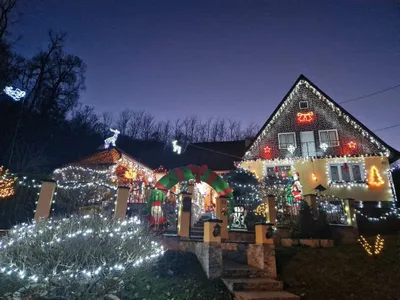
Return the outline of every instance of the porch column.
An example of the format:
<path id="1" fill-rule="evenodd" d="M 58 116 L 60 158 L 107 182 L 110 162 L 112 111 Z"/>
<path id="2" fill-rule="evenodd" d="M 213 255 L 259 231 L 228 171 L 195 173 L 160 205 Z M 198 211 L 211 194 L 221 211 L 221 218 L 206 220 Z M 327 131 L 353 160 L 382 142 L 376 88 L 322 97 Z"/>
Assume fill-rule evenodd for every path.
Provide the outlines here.
<path id="1" fill-rule="evenodd" d="M 357 222 L 357 218 L 355 210 L 355 200 L 351 198 L 347 198 L 349 199 L 344 199 L 345 211 L 347 215 L 347 221 L 348 225 L 353 227 L 358 228 Z"/>
<path id="2" fill-rule="evenodd" d="M 306 194 L 308 195 L 304 195 L 304 200 L 309 206 L 311 210 L 314 217 L 317 217 L 318 213 L 318 211 L 317 198 L 315 194 Z"/>
<path id="3" fill-rule="evenodd" d="M 38 201 L 37 204 L 34 219 L 35 221 L 39 221 L 41 219 L 45 219 L 49 217 L 51 206 L 53 200 L 54 192 L 55 194 L 56 182 L 51 180 L 50 180 L 48 181 L 42 181 L 41 188 Z"/>
<path id="4" fill-rule="evenodd" d="M 275 224 L 277 220 L 276 205 L 276 197 L 273 195 L 268 195 L 265 197 L 263 197 L 263 203 L 267 204 L 268 206 L 268 210 L 267 223 L 273 223 Z"/>
<path id="5" fill-rule="evenodd" d="M 227 240 L 229 239 L 228 226 L 228 204 L 229 198 L 225 197 L 218 197 L 216 200 L 216 206 L 215 210 L 216 210 L 216 218 L 222 221 L 221 226 L 221 239 L 223 240 Z"/>
<path id="6" fill-rule="evenodd" d="M 217 219 L 213 220 L 212 219 L 204 222 L 204 234 L 203 238 L 205 243 L 221 243 L 221 225 L 222 221 Z"/>
<path id="7" fill-rule="evenodd" d="M 178 222 L 178 236 L 185 238 L 189 238 L 190 236 L 191 211 L 192 199 L 193 189 L 193 185 L 189 185 L 188 188 L 187 192 L 182 192 L 180 196 L 181 198 L 181 203 L 179 211 Z"/>
<path id="8" fill-rule="evenodd" d="M 129 196 L 129 188 L 125 187 L 118 187 L 117 192 L 117 196 L 115 208 L 114 217 L 123 220 L 126 218 L 127 204 Z"/>

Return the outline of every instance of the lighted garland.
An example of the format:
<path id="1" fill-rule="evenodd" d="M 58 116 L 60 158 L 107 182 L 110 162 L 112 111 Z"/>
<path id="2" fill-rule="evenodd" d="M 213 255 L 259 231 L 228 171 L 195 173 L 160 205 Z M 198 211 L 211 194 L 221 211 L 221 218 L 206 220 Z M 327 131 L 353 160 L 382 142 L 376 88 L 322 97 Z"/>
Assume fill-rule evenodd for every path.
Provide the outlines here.
<path id="1" fill-rule="evenodd" d="M 224 180 L 228 182 L 230 187 L 233 189 L 233 196 L 234 204 L 249 204 L 259 202 L 261 201 L 260 185 L 258 180 L 255 175 L 247 170 L 243 169 L 239 169 L 223 175 Z"/>
<path id="2" fill-rule="evenodd" d="M 88 286 L 92 284 L 91 295 L 102 296 L 112 292 L 107 287 L 107 282 L 116 281 L 117 285 L 112 288 L 119 287 L 118 283 L 133 279 L 138 270 L 149 269 L 154 265 L 155 261 L 164 251 L 162 246 L 154 240 L 148 231 L 136 218 L 123 221 L 116 220 L 98 215 L 87 215 L 55 220 L 50 219 L 34 224 L 23 224 L 15 227 L 10 231 L 10 235 L 0 240 L 0 276 L 14 283 L 15 289 L 9 292 L 13 293 L 22 288 L 26 290 L 32 287 L 32 291 L 26 291 L 29 296 L 39 287 L 49 293 L 58 292 L 55 294 L 46 296 L 68 296 L 73 294 L 88 298 Z"/>

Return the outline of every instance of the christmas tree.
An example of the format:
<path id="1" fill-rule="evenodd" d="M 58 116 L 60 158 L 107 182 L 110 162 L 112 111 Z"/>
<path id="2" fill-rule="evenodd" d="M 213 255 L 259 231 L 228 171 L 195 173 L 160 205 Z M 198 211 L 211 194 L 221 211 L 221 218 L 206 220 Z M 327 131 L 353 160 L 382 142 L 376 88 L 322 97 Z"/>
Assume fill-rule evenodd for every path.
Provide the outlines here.
<path id="1" fill-rule="evenodd" d="M 255 175 L 246 170 L 242 169 L 238 169 L 230 172 L 224 175 L 223 178 L 227 181 L 229 185 L 233 190 L 233 201 L 235 205 L 243 205 L 247 206 L 261 201 L 260 188 L 260 184 L 258 180 Z"/>

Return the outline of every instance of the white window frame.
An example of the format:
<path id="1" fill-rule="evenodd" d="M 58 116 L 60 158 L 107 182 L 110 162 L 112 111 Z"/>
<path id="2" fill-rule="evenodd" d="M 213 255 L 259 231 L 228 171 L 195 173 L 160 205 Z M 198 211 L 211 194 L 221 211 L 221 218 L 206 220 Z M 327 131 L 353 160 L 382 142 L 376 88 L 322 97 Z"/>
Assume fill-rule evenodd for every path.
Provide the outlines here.
<path id="1" fill-rule="evenodd" d="M 331 163 L 328 165 L 329 171 L 329 181 L 332 182 L 346 182 L 348 181 L 343 181 L 342 168 L 340 167 L 344 166 L 345 162 L 341 163 Z M 360 169 L 361 181 L 364 182 L 365 180 L 365 171 L 362 162 L 349 162 L 347 163 L 349 168 L 350 181 L 348 182 L 355 182 L 354 177 L 352 165 L 358 165 Z M 331 170 L 331 166 L 337 166 L 338 168 L 339 181 L 333 181 L 332 178 Z"/>
<path id="2" fill-rule="evenodd" d="M 303 101 L 299 101 L 299 108 L 302 109 L 308 109 L 309 108 L 309 104 L 307 100 L 301 100 Z M 307 103 L 307 106 L 305 107 L 301 107 L 301 103 Z"/>
<path id="3" fill-rule="evenodd" d="M 339 137 L 337 129 L 327 129 L 325 130 L 320 130 L 318 131 L 319 141 L 320 145 L 322 143 L 326 143 L 325 141 L 322 141 L 321 137 L 321 133 L 324 132 L 336 132 L 337 142 L 337 144 L 329 144 L 327 143 L 330 148 L 331 147 L 339 147 L 340 145 Z"/>
<path id="4" fill-rule="evenodd" d="M 269 175 L 268 174 L 267 169 L 270 168 L 278 167 L 279 168 L 284 167 L 288 167 L 290 168 L 288 169 L 293 171 L 293 169 L 292 165 L 288 164 L 277 165 L 265 164 L 264 165 L 264 171 L 265 177 Z"/>
<path id="5" fill-rule="evenodd" d="M 286 148 L 282 147 L 281 148 L 280 137 L 282 135 L 292 134 L 294 137 L 294 145 L 292 145 L 296 148 L 297 148 L 296 133 L 294 132 L 288 132 L 284 133 L 278 133 L 278 145 L 279 149 L 282 149 L 287 150 L 289 145 L 286 145 Z"/>

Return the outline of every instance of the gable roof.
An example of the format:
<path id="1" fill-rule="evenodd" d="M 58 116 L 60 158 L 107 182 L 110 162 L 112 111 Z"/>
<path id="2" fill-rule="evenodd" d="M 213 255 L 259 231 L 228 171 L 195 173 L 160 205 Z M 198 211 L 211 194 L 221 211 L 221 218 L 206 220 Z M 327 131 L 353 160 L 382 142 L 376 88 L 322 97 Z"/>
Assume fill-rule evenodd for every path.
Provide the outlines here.
<path id="1" fill-rule="evenodd" d="M 301 74 L 288 92 L 284 97 L 277 107 L 257 134 L 252 143 L 247 148 L 243 159 L 247 159 L 257 150 L 257 146 L 261 143 L 262 139 L 267 133 L 276 120 L 285 109 L 286 105 L 291 101 L 297 92 L 301 85 L 304 85 L 311 90 L 314 94 L 318 96 L 320 100 L 326 102 L 327 105 L 341 117 L 346 121 L 352 125 L 355 129 L 359 130 L 364 137 L 368 139 L 389 156 L 389 161 L 391 162 L 400 158 L 400 152 L 391 147 L 348 112 L 332 99 L 321 90 L 318 87 L 302 74 Z"/>

